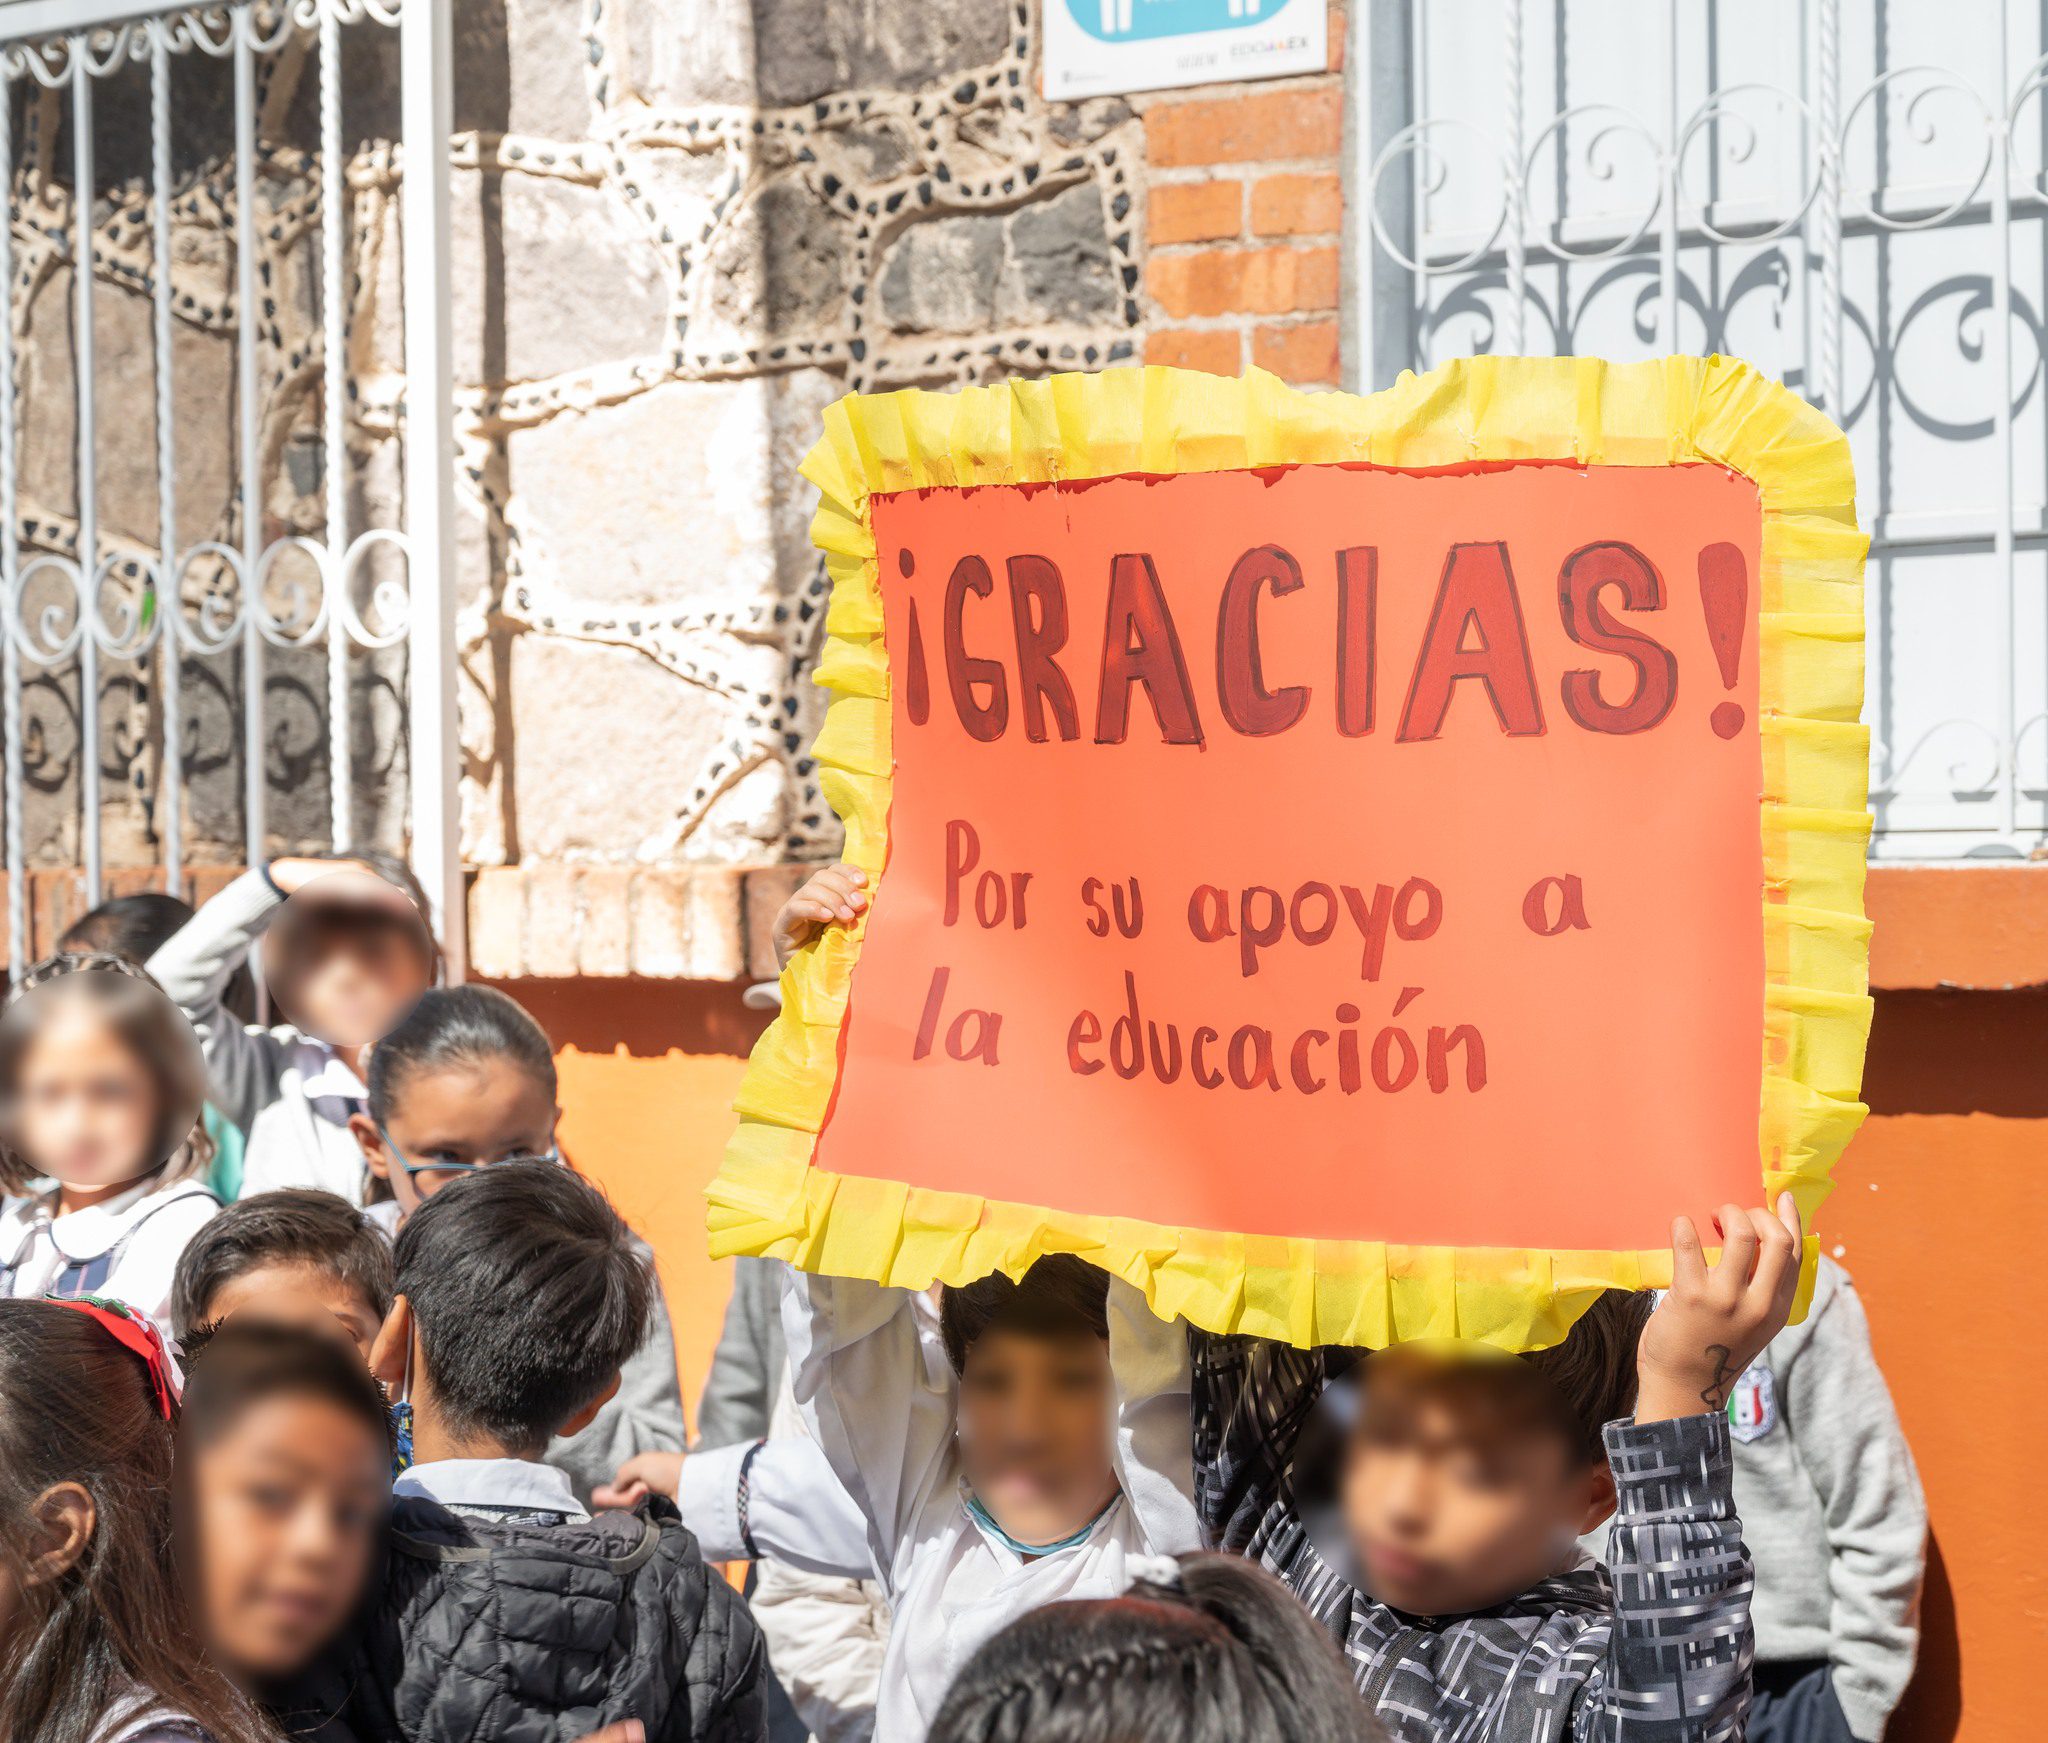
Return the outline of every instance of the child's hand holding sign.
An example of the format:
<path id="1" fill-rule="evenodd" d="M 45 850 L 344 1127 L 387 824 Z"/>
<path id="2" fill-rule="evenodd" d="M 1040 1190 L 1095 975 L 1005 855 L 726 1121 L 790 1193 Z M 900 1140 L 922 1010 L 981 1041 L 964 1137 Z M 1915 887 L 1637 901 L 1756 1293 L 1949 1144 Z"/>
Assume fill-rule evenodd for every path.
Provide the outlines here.
<path id="1" fill-rule="evenodd" d="M 1680 1215 L 1672 1225 L 1673 1283 L 1644 1330 L 1638 1351 L 1639 1393 L 1636 1421 L 1644 1423 L 1721 1410 L 1726 1406 L 1729 1387 L 1788 1321 L 1800 1273 L 1801 1231 L 1798 1211 L 1789 1191 L 1780 1196 L 1776 1213 L 1726 1204 L 1717 1217 L 1723 1244 L 1718 1264 L 1708 1269 L 1699 1235 L 1690 1218 Z"/>
<path id="2" fill-rule="evenodd" d="M 813 874 L 777 912 L 771 934 L 779 968 L 783 967 L 818 927 L 835 921 L 851 924 L 866 906 L 866 873 L 846 863 L 834 863 Z"/>

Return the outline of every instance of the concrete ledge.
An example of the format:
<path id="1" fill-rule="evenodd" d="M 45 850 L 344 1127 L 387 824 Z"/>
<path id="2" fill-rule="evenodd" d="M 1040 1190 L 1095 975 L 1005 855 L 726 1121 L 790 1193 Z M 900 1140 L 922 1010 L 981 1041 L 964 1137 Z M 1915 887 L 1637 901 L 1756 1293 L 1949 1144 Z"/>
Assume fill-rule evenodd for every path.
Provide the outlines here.
<path id="1" fill-rule="evenodd" d="M 774 978 L 776 972 L 769 932 L 776 910 L 811 868 L 806 865 L 583 866 L 545 863 L 479 870 L 472 877 L 469 900 L 471 969 L 483 978 L 635 978 L 728 981 Z"/>
<path id="2" fill-rule="evenodd" d="M 468 882 L 471 971 L 483 978 L 635 978 L 729 982 L 775 978 L 776 970 L 769 932 L 776 910 L 813 867 L 803 864 L 642 867 L 539 863 L 473 871 Z M 28 961 L 54 953 L 62 933 L 88 910 L 83 872 L 68 866 L 30 871 Z M 104 879 L 107 897 L 164 889 L 163 867 L 109 868 Z M 186 899 L 201 904 L 241 873 L 240 865 L 187 867 Z M 4 928 L 9 879 L 0 871 L 0 928 Z"/>
<path id="3" fill-rule="evenodd" d="M 1873 922 L 1871 985 L 1880 989 L 1954 987 L 1990 990 L 2048 984 L 2048 863 L 1872 866 L 1866 884 L 1866 908 Z"/>
<path id="4" fill-rule="evenodd" d="M 538 863 L 476 870 L 469 880 L 470 955 L 474 972 L 485 978 L 631 978 L 730 981 L 774 978 L 775 968 L 768 933 L 776 909 L 813 868 L 806 864 L 625 866 Z M 1871 982 L 1876 989 L 1957 987 L 1988 990 L 2048 985 L 2048 862 L 2028 863 L 1872 866 L 1865 899 L 1874 922 Z M 86 911 L 83 874 L 74 867 L 30 870 L 30 959 L 50 954 L 62 932 Z M 164 888 L 161 867 L 109 869 L 105 878 L 108 896 Z M 240 872 L 239 865 L 188 867 L 187 899 L 203 902 Z M 8 877 L 0 872 L 0 915 L 4 915 Z"/>

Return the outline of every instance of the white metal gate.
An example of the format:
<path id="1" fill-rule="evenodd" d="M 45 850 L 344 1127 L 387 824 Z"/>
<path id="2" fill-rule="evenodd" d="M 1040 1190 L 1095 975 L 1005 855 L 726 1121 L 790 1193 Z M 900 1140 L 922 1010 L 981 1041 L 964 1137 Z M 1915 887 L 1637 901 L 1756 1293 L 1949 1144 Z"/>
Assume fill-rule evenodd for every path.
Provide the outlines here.
<path id="1" fill-rule="evenodd" d="M 2048 841 L 2048 395 L 2043 392 L 2048 43 L 2041 11 L 1990 0 L 1842 6 L 1841 0 L 1408 0 L 1359 12 L 1355 177 L 1361 384 L 1467 352 L 1643 355 L 1716 351 L 1749 357 L 1828 411 L 1851 434 L 1864 524 L 1872 534 L 1867 718 L 1872 727 L 1876 857 L 2021 857 Z"/>
<path id="2" fill-rule="evenodd" d="M 395 817 L 459 972 L 462 905 L 457 840 L 448 284 L 449 7 L 426 0 L 319 0 L 172 7 L 118 0 L 21 0 L 0 9 L 0 176 L 10 216 L 0 231 L 0 624 L 9 961 L 18 975 L 29 949 L 29 872 L 38 865 L 79 865 L 88 902 L 108 885 L 109 776 L 143 795 L 122 862 L 157 864 L 176 893 L 196 852 L 256 862 L 298 839 L 355 840 L 367 791 L 404 780 L 410 799 Z M 433 147 L 389 167 L 404 275 L 403 422 L 386 433 L 395 475 L 366 497 L 349 325 L 352 285 L 376 239 L 353 233 L 344 70 L 367 32 L 395 62 L 399 132 Z M 388 691 L 389 766 L 356 767 L 364 673 Z M 222 821 L 201 828 L 190 807 L 197 781 L 218 768 L 231 775 Z M 202 758 L 200 678 L 232 743 Z M 279 718 L 279 674 L 290 676 L 306 718 Z M 324 762 L 325 818 L 304 814 Z"/>

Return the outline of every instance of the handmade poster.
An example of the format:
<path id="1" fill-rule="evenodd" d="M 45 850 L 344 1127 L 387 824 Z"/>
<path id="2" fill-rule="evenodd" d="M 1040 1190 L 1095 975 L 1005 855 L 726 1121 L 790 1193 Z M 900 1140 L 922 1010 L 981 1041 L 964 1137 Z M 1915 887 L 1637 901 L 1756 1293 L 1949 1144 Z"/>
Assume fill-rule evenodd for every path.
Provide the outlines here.
<path id="1" fill-rule="evenodd" d="M 1457 1335 L 1519 1350 L 1554 1342 L 1601 1288 L 1667 1282 L 1670 1219 L 1794 1192 L 1809 1223 L 1853 1128 L 1868 1021 L 1861 567 L 1846 441 L 1817 413 L 1743 363 L 1677 358 L 1620 367 L 1589 360 L 1469 360 L 1363 400 L 1159 369 L 840 401 L 804 469 L 822 493 L 815 530 L 834 577 L 820 679 L 836 693 L 815 751 L 873 899 L 858 925 L 825 929 L 784 974 L 784 1012 L 757 1048 L 710 1213 L 714 1252 L 771 1252 L 809 1268 L 921 1287 L 1073 1250 L 1144 1287 L 1161 1313 L 1311 1344 Z"/>

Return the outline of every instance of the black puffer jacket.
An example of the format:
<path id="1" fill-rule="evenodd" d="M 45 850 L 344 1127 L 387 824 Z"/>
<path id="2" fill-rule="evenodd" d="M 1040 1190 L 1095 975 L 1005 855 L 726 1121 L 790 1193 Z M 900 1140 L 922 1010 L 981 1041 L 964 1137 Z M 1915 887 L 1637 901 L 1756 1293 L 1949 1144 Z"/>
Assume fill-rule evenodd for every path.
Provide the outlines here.
<path id="1" fill-rule="evenodd" d="M 708 1565 L 672 1504 L 655 1497 L 629 1512 L 551 1526 L 486 1522 L 410 1497 L 394 1505 L 389 1561 L 380 1593 L 367 1609 L 348 1655 L 342 1709 L 348 1730 L 365 1743 L 569 1743 L 614 1720 L 639 1718 L 651 1743 L 756 1743 L 764 1737 L 765 1647 L 743 1599 Z"/>

